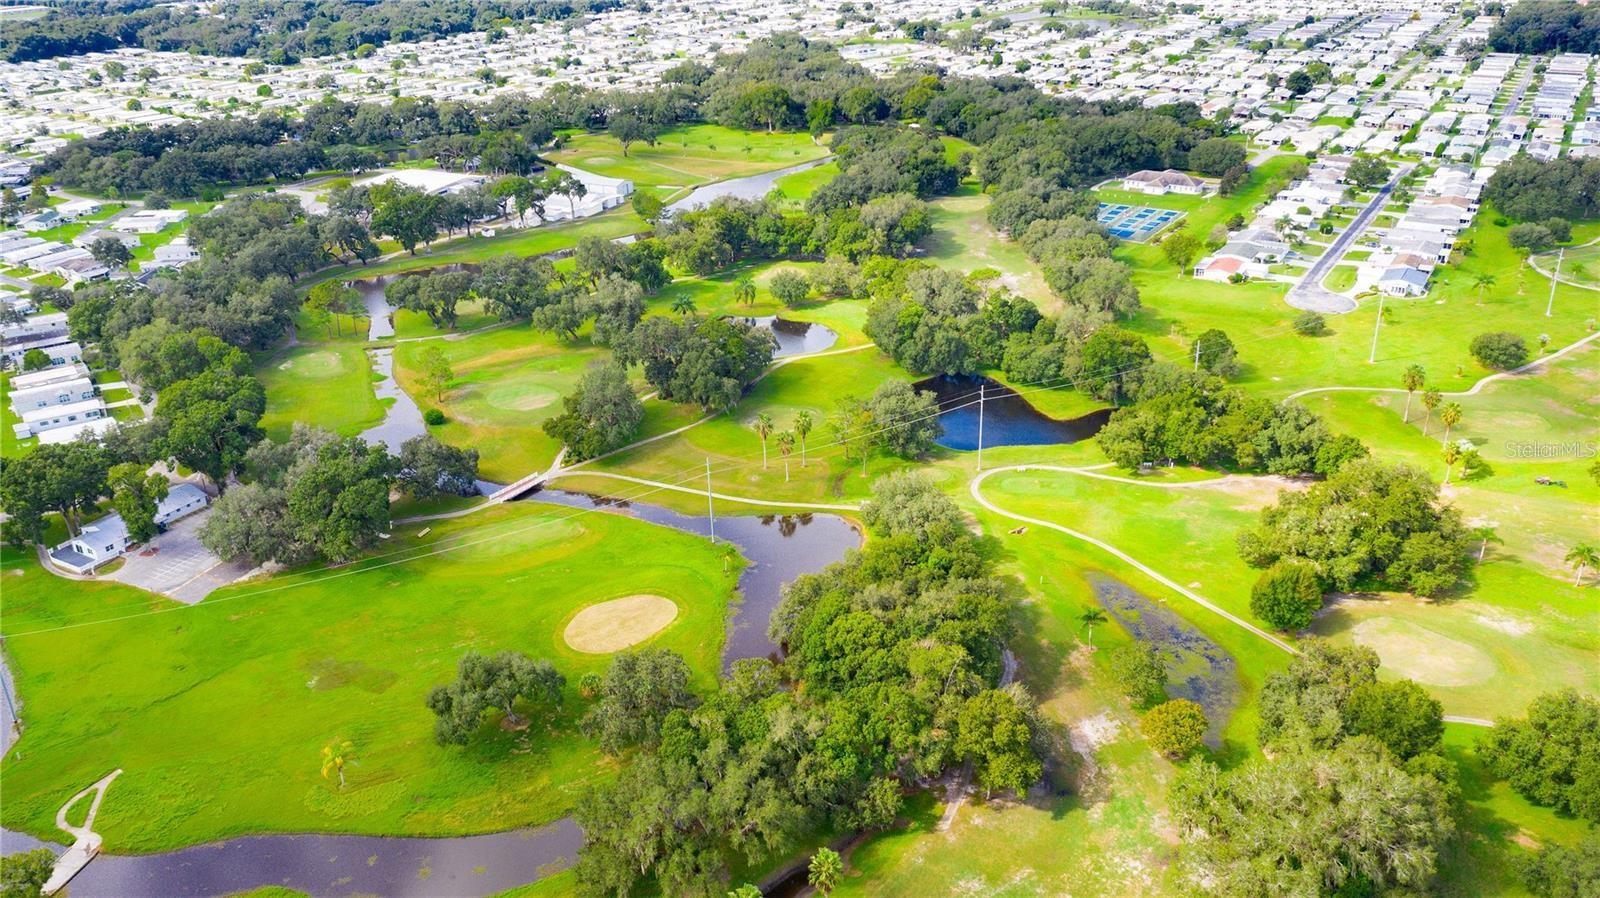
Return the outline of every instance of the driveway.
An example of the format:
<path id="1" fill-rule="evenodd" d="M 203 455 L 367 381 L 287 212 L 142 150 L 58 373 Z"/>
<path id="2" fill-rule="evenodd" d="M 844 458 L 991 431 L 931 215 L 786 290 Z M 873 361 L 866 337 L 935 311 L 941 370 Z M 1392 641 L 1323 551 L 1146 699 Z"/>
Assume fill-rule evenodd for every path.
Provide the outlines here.
<path id="1" fill-rule="evenodd" d="M 199 543 L 198 532 L 210 513 L 206 510 L 184 518 L 140 548 L 127 554 L 123 566 L 105 578 L 163 594 L 186 604 L 196 603 L 213 591 L 246 575 L 251 570 L 247 565 L 224 563 Z"/>

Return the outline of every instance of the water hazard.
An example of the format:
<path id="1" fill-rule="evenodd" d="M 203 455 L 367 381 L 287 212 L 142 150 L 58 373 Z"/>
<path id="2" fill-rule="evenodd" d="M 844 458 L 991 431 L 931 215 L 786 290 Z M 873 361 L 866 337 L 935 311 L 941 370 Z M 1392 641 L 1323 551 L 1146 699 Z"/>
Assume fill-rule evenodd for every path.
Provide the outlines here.
<path id="1" fill-rule="evenodd" d="M 736 319 L 752 326 L 770 331 L 778 342 L 773 358 L 779 358 L 821 352 L 833 346 L 838 341 L 838 334 L 822 324 L 784 319 L 777 316 L 759 316 L 755 317 L 740 317 Z"/>
<path id="2" fill-rule="evenodd" d="M 1001 446 L 1069 444 L 1092 438 L 1108 421 L 1113 409 L 1101 409 L 1073 419 L 1054 419 L 1042 413 L 1014 390 L 987 377 L 968 375 L 941 375 L 917 382 L 916 389 L 934 392 L 941 409 L 939 420 L 944 432 L 936 441 L 940 446 L 961 451 L 975 450 L 979 444 L 980 413 L 979 390 L 983 388 L 981 415 L 983 446 L 988 447 Z"/>

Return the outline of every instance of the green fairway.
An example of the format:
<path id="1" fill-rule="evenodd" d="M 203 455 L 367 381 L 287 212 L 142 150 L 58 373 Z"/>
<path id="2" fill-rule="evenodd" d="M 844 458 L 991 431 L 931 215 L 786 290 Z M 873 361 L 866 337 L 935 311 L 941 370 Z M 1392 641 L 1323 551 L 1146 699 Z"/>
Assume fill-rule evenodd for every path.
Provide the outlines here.
<path id="1" fill-rule="evenodd" d="M 115 852 L 157 851 L 252 832 L 343 832 L 432 835 L 493 831 L 548 821 L 566 812 L 582 789 L 615 769 L 573 728 L 584 707 L 575 687 L 582 673 L 603 670 L 608 658 L 567 649 L 561 630 L 579 609 L 598 602 L 641 593 L 668 597 L 679 605 L 678 619 L 649 642 L 683 654 L 704 687 L 717 669 L 727 606 L 740 568 L 731 548 L 627 518 L 520 504 L 394 536 L 379 556 L 336 571 L 315 569 L 230 588 L 187 608 L 111 582 L 64 585 L 21 552 L 4 550 L 6 648 L 26 709 L 27 728 L 7 760 L 3 826 L 55 839 L 54 812 L 71 795 L 116 766 L 126 770 L 102 808 L 95 827 Z M 438 747 L 424 700 L 430 687 L 448 681 L 466 650 L 515 650 L 552 660 L 568 681 L 566 708 L 552 726 L 508 733 L 489 725 L 469 748 Z M 319 776 L 321 746 L 342 739 L 353 741 L 359 761 L 342 792 Z"/>
<path id="2" fill-rule="evenodd" d="M 986 214 L 990 198 L 968 186 L 955 195 L 932 201 L 934 233 L 924 241 L 928 259 L 939 265 L 965 274 L 977 269 L 990 268 L 1000 272 L 999 284 L 1034 301 L 1047 314 L 1060 308 L 1060 301 L 1050 290 L 1041 273 L 1018 244 L 1003 237 L 989 225 Z"/>
<path id="3" fill-rule="evenodd" d="M 269 437 L 281 440 L 287 437 L 294 423 L 303 423 L 329 430 L 343 436 L 353 436 L 382 421 L 385 410 L 373 391 L 374 373 L 366 353 L 357 343 L 306 343 L 263 355 L 258 360 L 256 372 L 266 390 L 267 408 L 261 422 Z"/>
<path id="4" fill-rule="evenodd" d="M 547 155 L 556 161 L 606 176 L 632 180 L 637 187 L 655 189 L 664 197 L 693 186 L 787 167 L 826 155 L 827 149 L 804 133 L 739 131 L 716 125 L 688 125 L 663 132 L 653 146 L 642 143 L 631 144 L 625 156 L 620 144 L 607 134 L 579 134 L 568 137 L 560 149 Z"/>

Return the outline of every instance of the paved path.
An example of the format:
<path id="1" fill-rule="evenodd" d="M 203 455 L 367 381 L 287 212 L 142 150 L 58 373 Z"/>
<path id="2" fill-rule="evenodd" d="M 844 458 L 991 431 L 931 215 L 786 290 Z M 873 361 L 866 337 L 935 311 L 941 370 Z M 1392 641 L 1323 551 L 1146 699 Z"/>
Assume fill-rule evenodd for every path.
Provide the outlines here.
<path id="1" fill-rule="evenodd" d="M 860 504 L 836 504 L 789 501 L 772 501 L 732 495 L 711 491 L 711 497 L 726 501 L 765 507 L 827 511 L 855 512 L 860 510 Z M 700 496 L 706 495 L 707 491 L 703 489 L 651 480 L 627 475 L 604 472 L 567 469 L 553 474 L 552 480 L 565 476 L 586 476 L 612 479 Z"/>
<path id="2" fill-rule="evenodd" d="M 1341 314 L 1355 310 L 1358 305 L 1353 299 L 1324 289 L 1321 284 L 1334 265 L 1338 264 L 1352 243 L 1363 233 L 1370 223 L 1381 211 L 1399 181 L 1408 175 L 1414 166 L 1409 163 L 1399 167 L 1394 175 L 1362 209 L 1348 227 L 1336 237 L 1330 248 L 1320 256 L 1296 285 L 1287 292 L 1286 301 L 1293 307 L 1322 313 Z"/>
<path id="3" fill-rule="evenodd" d="M 1548 278 L 1554 276 L 1552 271 L 1541 266 L 1540 260 L 1549 258 L 1553 253 L 1546 253 L 1536 256 L 1530 256 L 1528 261 L 1531 267 L 1538 273 Z M 1600 285 L 1581 283 L 1573 280 L 1566 276 L 1556 276 L 1558 282 L 1580 289 L 1600 292 Z M 1600 242 L 1600 236 L 1585 243 L 1566 248 L 1576 249 L 1593 245 Z"/>
<path id="4" fill-rule="evenodd" d="M 102 839 L 92 828 L 107 788 L 121 773 L 122 769 L 118 768 L 97 782 L 73 796 L 57 811 L 56 820 L 57 827 L 73 836 L 75 841 L 57 860 L 51 875 L 41 890 L 43 895 L 53 895 L 59 891 L 88 864 L 99 851 Z M 79 827 L 70 825 L 67 815 L 70 809 L 93 791 L 94 796 L 83 825 Z"/>
<path id="5" fill-rule="evenodd" d="M 1555 352 L 1543 356 L 1517 368 L 1485 376 L 1467 390 L 1441 393 L 1445 397 L 1468 396 L 1477 395 L 1485 386 L 1495 381 L 1524 373 L 1559 359 L 1576 350 L 1600 338 L 1599 330 Z M 1325 386 L 1304 389 L 1290 394 L 1284 398 L 1285 402 L 1308 395 L 1327 392 L 1369 392 L 1404 393 L 1403 388 L 1358 386 Z"/>

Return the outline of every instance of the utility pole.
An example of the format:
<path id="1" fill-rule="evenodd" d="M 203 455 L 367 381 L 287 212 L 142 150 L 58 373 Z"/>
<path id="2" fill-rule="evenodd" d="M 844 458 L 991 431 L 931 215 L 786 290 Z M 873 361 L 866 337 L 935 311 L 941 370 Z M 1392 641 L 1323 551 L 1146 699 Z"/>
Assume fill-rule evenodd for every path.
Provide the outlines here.
<path id="1" fill-rule="evenodd" d="M 1553 303 L 1562 263 L 1564 258 L 1564 247 L 1558 251 L 1558 257 L 1554 272 L 1551 278 L 1551 284 L 1545 317 L 1551 317 L 1553 309 Z"/>
<path id="2" fill-rule="evenodd" d="M 1200 345 L 1197 338 L 1194 346 L 1193 363 L 1193 371 L 1198 372 L 1199 361 L 1200 357 Z"/>
<path id="3" fill-rule="evenodd" d="M 706 457 L 705 462 L 706 489 L 707 499 L 709 534 L 712 542 L 716 543 L 714 509 L 711 484 L 711 467 L 709 457 Z"/>
<path id="4" fill-rule="evenodd" d="M 986 385 L 980 382 L 980 396 L 979 407 L 980 413 L 978 431 L 977 464 L 977 470 L 981 472 L 983 465 L 982 459 L 984 430 L 985 392 Z"/>
<path id="5" fill-rule="evenodd" d="M 1383 319 L 1385 296 L 1380 293 L 1380 304 L 1375 324 L 1374 332 L 1371 347 L 1369 354 L 1369 364 L 1374 363 L 1375 361 L 1379 330 Z"/>

